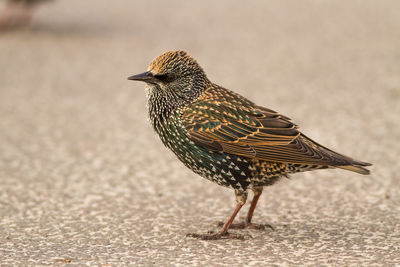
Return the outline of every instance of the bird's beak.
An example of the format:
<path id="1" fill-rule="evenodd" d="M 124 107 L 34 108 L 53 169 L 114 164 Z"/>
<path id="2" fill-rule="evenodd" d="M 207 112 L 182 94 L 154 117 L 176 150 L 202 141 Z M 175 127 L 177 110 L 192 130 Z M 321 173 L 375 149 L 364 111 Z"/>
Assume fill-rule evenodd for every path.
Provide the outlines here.
<path id="1" fill-rule="evenodd" d="M 155 81 L 153 74 L 149 71 L 142 73 L 128 77 L 128 81 L 129 80 L 141 81 L 149 83 L 154 83 Z"/>

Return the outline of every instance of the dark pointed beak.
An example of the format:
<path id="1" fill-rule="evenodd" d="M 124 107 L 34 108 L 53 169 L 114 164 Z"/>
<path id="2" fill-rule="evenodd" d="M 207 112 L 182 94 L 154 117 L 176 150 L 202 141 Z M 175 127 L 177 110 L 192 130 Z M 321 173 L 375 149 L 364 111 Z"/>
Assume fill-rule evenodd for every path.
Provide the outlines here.
<path id="1" fill-rule="evenodd" d="M 128 77 L 128 80 L 142 81 L 145 82 L 154 83 L 155 79 L 153 75 L 150 71 L 149 71 L 142 73 Z"/>

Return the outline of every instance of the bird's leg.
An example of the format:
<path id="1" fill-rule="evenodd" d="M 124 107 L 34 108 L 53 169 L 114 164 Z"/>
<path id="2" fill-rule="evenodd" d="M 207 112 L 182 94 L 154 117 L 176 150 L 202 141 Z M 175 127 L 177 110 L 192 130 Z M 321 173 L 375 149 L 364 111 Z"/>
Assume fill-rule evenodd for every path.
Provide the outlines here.
<path id="1" fill-rule="evenodd" d="M 247 227 L 248 226 L 252 225 L 251 222 L 253 215 L 255 209 L 258 202 L 260 196 L 261 196 L 263 189 L 263 187 L 255 187 L 257 188 L 253 188 L 254 195 L 252 201 L 251 200 L 251 205 L 248 212 L 245 223 Z M 253 225 L 254 227 L 254 224 Z"/>
<path id="2" fill-rule="evenodd" d="M 264 230 L 266 226 L 267 227 L 272 228 L 270 229 L 274 230 L 273 226 L 272 226 L 268 224 L 257 224 L 251 223 L 251 222 L 253 215 L 255 209 L 260 196 L 261 196 L 263 189 L 263 187 L 255 187 L 251 190 L 254 192 L 254 196 L 251 202 L 251 205 L 248 211 L 247 217 L 246 218 L 244 222 L 232 224 L 230 229 L 241 229 L 248 228 L 260 230 Z M 218 224 L 221 225 L 221 223 Z"/>
<path id="3" fill-rule="evenodd" d="M 221 229 L 220 231 L 216 233 L 212 232 L 212 231 L 206 234 L 197 234 L 193 233 L 186 235 L 188 236 L 205 240 L 229 239 L 244 239 L 243 235 L 229 233 L 228 230 L 231 226 L 237 214 L 241 208 L 246 202 L 247 196 L 247 192 L 245 191 L 235 190 L 236 201 L 237 203 L 236 207 L 234 211 L 228 220 L 223 224 Z"/>

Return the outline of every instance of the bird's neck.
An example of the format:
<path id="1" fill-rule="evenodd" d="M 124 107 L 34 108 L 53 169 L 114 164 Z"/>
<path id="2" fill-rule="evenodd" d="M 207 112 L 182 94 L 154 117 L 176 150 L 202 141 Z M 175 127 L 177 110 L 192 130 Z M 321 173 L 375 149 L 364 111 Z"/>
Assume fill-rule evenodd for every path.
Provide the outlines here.
<path id="1" fill-rule="evenodd" d="M 156 130 L 163 124 L 165 124 L 169 119 L 174 114 L 183 107 L 191 103 L 197 99 L 201 94 L 204 90 L 200 88 L 196 88 L 196 90 L 191 90 L 191 94 L 186 94 L 183 96 L 177 93 L 172 90 L 168 91 L 163 90 L 159 88 L 147 88 L 148 108 L 149 118 L 152 125 Z"/>

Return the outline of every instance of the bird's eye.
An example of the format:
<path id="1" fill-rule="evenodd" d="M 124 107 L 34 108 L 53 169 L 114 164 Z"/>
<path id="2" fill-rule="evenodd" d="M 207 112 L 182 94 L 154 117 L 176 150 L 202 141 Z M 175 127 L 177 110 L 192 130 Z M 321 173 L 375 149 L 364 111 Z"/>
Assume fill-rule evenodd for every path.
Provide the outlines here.
<path id="1" fill-rule="evenodd" d="M 153 76 L 160 81 L 165 83 L 172 82 L 175 78 L 176 77 L 172 74 L 168 73 L 164 74 L 157 74 Z"/>

